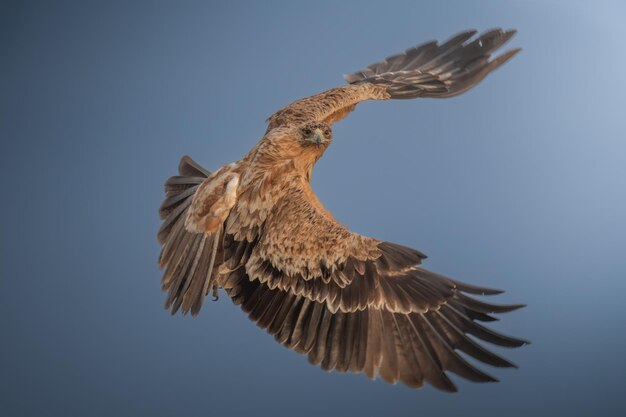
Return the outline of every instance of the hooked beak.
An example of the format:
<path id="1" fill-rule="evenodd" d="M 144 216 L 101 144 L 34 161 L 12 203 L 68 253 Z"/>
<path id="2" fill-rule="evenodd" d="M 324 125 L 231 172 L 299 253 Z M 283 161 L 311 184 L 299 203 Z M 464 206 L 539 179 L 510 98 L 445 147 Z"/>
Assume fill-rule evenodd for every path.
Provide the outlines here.
<path id="1" fill-rule="evenodd" d="M 315 129 L 313 139 L 314 143 L 319 147 L 325 139 L 323 132 L 319 129 Z"/>

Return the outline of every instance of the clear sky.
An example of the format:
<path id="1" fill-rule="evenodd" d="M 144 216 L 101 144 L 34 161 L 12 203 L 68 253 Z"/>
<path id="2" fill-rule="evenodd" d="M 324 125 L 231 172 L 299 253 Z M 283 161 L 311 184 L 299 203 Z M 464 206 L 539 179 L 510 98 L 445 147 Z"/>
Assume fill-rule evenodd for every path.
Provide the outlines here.
<path id="1" fill-rule="evenodd" d="M 626 374 L 626 133 L 624 98 L 626 91 L 626 2 L 614 1 L 359 2 L 156 2 L 0 2 L 0 119 L 2 202 L 0 308 L 1 339 L 0 414 L 8 416 L 334 416 L 472 416 L 625 415 L 626 398 L 622 393 Z M 334 126 L 334 142 L 315 169 L 313 185 L 326 207 L 355 232 L 412 246 L 430 255 L 425 267 L 462 280 L 508 290 L 493 301 L 528 303 L 527 309 L 502 316 L 495 329 L 532 340 L 532 345 L 514 350 L 496 350 L 519 365 L 519 370 L 488 369 L 502 382 L 479 385 L 457 379 L 461 392 L 452 396 L 428 387 L 417 391 L 352 374 L 325 373 L 260 330 L 224 296 L 217 302 L 207 302 L 199 318 L 171 316 L 163 309 L 156 235 L 164 179 L 175 173 L 179 158 L 186 153 L 211 170 L 242 157 L 263 135 L 266 117 L 292 100 L 343 84 L 341 76 L 431 38 L 442 40 L 468 27 L 483 30 L 499 26 L 519 29 L 510 46 L 525 50 L 466 95 L 451 99 L 362 103 L 350 117 Z"/>

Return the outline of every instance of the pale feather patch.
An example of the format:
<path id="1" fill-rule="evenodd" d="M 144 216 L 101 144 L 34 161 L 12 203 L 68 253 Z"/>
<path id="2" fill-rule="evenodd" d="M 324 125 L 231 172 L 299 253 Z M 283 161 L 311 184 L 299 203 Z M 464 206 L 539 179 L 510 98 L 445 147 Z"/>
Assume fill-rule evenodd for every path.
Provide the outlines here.
<path id="1" fill-rule="evenodd" d="M 230 171 L 229 167 L 224 167 L 202 183 L 195 195 L 187 216 L 185 220 L 185 227 L 189 232 L 204 233 L 213 233 L 219 229 L 229 215 L 230 211 L 237 202 L 237 193 L 239 182 L 239 174 Z"/>

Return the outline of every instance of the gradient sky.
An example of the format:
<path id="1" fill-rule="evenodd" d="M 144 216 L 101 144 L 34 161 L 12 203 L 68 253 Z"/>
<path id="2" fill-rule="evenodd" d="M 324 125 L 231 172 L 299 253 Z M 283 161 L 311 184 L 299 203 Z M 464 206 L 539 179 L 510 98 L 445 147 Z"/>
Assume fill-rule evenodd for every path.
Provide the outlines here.
<path id="1" fill-rule="evenodd" d="M 347 2 L 139 2 L 0 2 L 0 118 L 2 203 L 0 307 L 1 331 L 0 414 L 7 416 L 335 416 L 600 416 L 625 415 L 626 399 L 622 391 L 626 374 L 626 119 L 623 106 L 626 89 L 626 3 L 619 1 L 360 2 Z M 342 75 L 432 38 L 442 40 L 468 27 L 484 30 L 497 26 L 519 29 L 510 46 L 525 50 L 469 93 L 453 99 L 363 103 L 350 117 L 334 126 L 334 143 L 315 169 L 313 185 L 326 207 L 356 232 L 412 246 L 430 255 L 425 267 L 462 280 L 508 290 L 494 302 L 527 302 L 527 309 L 503 316 L 494 328 L 532 340 L 532 345 L 514 350 L 496 349 L 521 367 L 517 370 L 487 369 L 502 381 L 497 384 L 473 384 L 454 377 L 461 391 L 453 396 L 428 387 L 418 391 L 355 375 L 322 372 L 260 330 L 224 296 L 217 302 L 207 302 L 199 318 L 171 316 L 163 309 L 156 235 L 164 179 L 175 173 L 179 158 L 186 153 L 211 170 L 239 158 L 263 136 L 265 117 L 292 100 L 342 84 Z"/>

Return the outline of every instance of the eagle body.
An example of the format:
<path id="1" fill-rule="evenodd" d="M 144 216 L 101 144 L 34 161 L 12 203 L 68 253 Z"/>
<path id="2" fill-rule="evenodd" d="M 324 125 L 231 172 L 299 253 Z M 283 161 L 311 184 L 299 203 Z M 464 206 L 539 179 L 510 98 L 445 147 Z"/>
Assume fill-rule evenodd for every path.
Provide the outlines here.
<path id="1" fill-rule="evenodd" d="M 360 101 L 431 97 L 450 97 L 466 91 L 515 54 L 515 49 L 490 60 L 491 54 L 515 33 L 494 29 L 474 39 L 475 31 L 463 32 L 444 43 L 428 42 L 346 77 L 348 85 L 296 101 L 270 116 L 266 134 L 245 157 L 211 173 L 186 156 L 180 161 L 179 174 L 166 181 L 166 198 L 159 211 L 163 221 L 158 237 L 163 247 L 159 261 L 164 271 L 162 286 L 167 293 L 166 308 L 196 315 L 211 288 L 216 298 L 219 286 L 255 322 L 287 347 L 308 356 L 310 362 L 328 370 L 362 372 L 371 378 L 378 376 L 390 383 L 400 382 L 418 388 L 426 382 L 445 391 L 457 390 L 447 371 L 476 382 L 496 381 L 458 353 L 462 352 L 479 361 L 497 367 L 515 366 L 468 336 L 501 346 L 517 347 L 527 342 L 497 333 L 478 323 L 496 320 L 491 314 L 511 311 L 523 305 L 496 305 L 477 300 L 470 294 L 489 295 L 500 291 L 467 284 L 424 269 L 421 265 L 426 256 L 415 249 L 355 234 L 339 223 L 317 198 L 310 185 L 313 167 L 332 142 L 331 125 L 351 112 Z"/>

